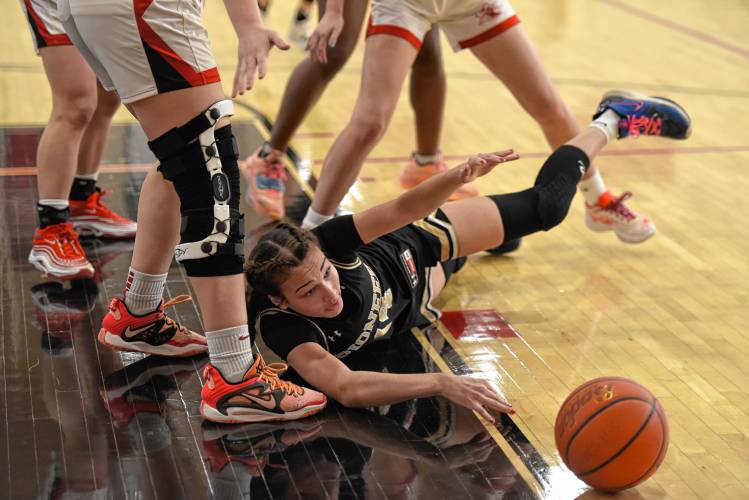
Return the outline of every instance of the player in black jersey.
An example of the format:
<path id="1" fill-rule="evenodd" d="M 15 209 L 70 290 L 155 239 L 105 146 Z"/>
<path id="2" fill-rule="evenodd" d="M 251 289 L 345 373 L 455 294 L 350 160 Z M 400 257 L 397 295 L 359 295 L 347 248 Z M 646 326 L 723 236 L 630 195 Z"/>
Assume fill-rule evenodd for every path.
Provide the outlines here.
<path id="1" fill-rule="evenodd" d="M 368 407 L 439 394 L 494 421 L 488 411 L 515 412 L 486 380 L 442 374 L 395 374 L 351 370 L 340 360 L 374 342 L 436 319 L 439 313 L 429 303 L 442 289 L 450 275 L 462 266 L 465 256 L 497 246 L 505 241 L 555 227 L 565 218 L 578 183 L 593 158 L 612 137 L 651 135 L 684 139 L 690 134 L 691 122 L 685 111 L 673 101 L 625 92 L 612 92 L 605 94 L 590 126 L 557 150 L 544 163 L 532 187 L 521 192 L 466 199 L 443 204 L 456 188 L 490 172 L 496 165 L 519 158 L 512 150 L 479 154 L 392 200 L 354 215 L 335 217 L 310 232 L 284 222 L 263 236 L 253 250 L 245 273 L 252 292 L 247 308 L 252 334 L 260 333 L 265 343 L 311 384 L 347 406 Z"/>

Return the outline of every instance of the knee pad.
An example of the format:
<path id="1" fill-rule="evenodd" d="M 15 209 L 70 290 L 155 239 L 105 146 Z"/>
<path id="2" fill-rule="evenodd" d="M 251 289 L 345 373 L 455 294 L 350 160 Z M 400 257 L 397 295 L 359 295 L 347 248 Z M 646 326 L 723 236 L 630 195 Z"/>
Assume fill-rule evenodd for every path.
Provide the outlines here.
<path id="1" fill-rule="evenodd" d="M 533 188 L 538 194 L 537 210 L 541 221 L 543 230 L 549 230 L 562 222 L 566 217 L 572 200 L 576 192 L 576 187 L 589 165 L 589 159 L 583 151 L 575 147 L 566 145 L 557 149 L 547 160 L 539 172 Z"/>
<path id="2" fill-rule="evenodd" d="M 233 104 L 229 99 L 216 103 L 181 127 L 175 128 L 150 142 L 149 146 L 160 162 L 158 169 L 166 179 L 172 182 L 180 199 L 180 209 L 182 216 L 180 244 L 175 248 L 175 259 L 184 265 L 188 276 L 217 276 L 241 274 L 243 264 L 243 215 L 238 211 L 240 198 L 238 160 L 238 148 L 230 125 L 216 129 L 216 123 L 223 117 L 233 115 Z"/>

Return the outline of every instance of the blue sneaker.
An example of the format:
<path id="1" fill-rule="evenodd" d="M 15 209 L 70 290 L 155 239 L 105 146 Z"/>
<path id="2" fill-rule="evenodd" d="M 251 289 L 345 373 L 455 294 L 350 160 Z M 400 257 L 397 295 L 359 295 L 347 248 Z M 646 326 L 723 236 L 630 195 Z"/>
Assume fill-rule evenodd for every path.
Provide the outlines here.
<path id="1" fill-rule="evenodd" d="M 596 119 L 609 108 L 621 117 L 618 126 L 618 138 L 637 137 L 642 135 L 668 137 L 675 139 L 687 139 L 691 133 L 691 119 L 685 110 L 675 102 L 669 99 L 661 97 L 651 97 L 627 91 L 609 91 L 603 97 L 593 118 Z"/>

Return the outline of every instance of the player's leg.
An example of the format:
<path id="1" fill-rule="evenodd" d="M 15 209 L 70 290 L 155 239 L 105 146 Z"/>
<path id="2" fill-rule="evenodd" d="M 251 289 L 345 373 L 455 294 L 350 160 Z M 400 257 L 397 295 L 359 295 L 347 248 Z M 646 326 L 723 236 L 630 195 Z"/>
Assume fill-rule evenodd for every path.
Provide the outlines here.
<path id="1" fill-rule="evenodd" d="M 521 25 L 516 25 L 501 33 L 470 48 L 479 60 L 506 85 L 524 109 L 539 123 L 549 144 L 555 148 L 579 133 L 579 125 L 550 79 L 535 48 Z M 586 201 L 586 221 L 591 228 L 597 230 L 613 229 L 622 240 L 630 242 L 644 241 L 655 233 L 655 225 L 645 216 L 636 214 L 622 205 L 622 199 L 616 199 L 607 189 L 597 168 L 593 166 L 585 175 L 580 186 Z"/>
<path id="2" fill-rule="evenodd" d="M 68 197 L 76 169 L 79 147 L 83 134 L 93 115 L 96 105 L 96 77 L 74 46 L 70 45 L 41 47 L 40 54 L 52 93 L 52 113 L 40 140 L 37 152 L 39 202 L 37 208 L 39 219 L 39 227 L 34 236 L 34 243 L 28 260 L 37 268 L 51 276 L 59 279 L 92 278 L 94 271 L 79 243 L 77 235 L 69 223 L 70 213 Z"/>
<path id="3" fill-rule="evenodd" d="M 239 165 L 250 186 L 249 195 L 255 211 L 270 218 L 281 219 L 285 214 L 283 197 L 285 174 L 282 157 L 292 137 L 304 119 L 320 97 L 330 82 L 346 63 L 356 47 L 367 8 L 367 0 L 348 0 L 344 9 L 344 26 L 335 46 L 327 48 L 328 62 L 324 64 L 314 61 L 309 56 L 297 65 L 287 82 L 277 117 L 274 123 L 269 141 L 265 143 L 250 157 Z M 325 12 L 326 0 L 318 0 L 318 12 L 320 16 Z"/>
<path id="4" fill-rule="evenodd" d="M 622 138 L 641 135 L 652 135 L 680 139 L 688 138 L 691 128 L 691 121 L 685 111 L 677 104 L 667 99 L 646 97 L 631 93 L 614 91 L 605 95 L 590 126 L 581 131 L 578 135 L 556 150 L 544 163 L 532 187 L 521 192 L 462 200 L 445 204 L 442 209 L 452 225 L 458 242 L 457 255 L 464 256 L 496 246 L 505 240 L 522 237 L 542 230 L 547 231 L 559 224 L 565 218 L 579 181 L 596 155 L 611 138 Z"/>
<path id="5" fill-rule="evenodd" d="M 83 134 L 80 145 L 77 169 L 70 192 L 71 220 L 76 231 L 80 234 L 114 238 L 134 238 L 137 226 L 135 222 L 114 212 L 104 204 L 102 198 L 105 193 L 97 185 L 100 164 L 109 132 L 112 118 L 120 106 L 120 100 L 115 91 L 106 91 L 97 80 L 97 101 L 94 113 Z"/>
<path id="6" fill-rule="evenodd" d="M 440 144 L 446 92 L 446 78 L 442 58 L 439 30 L 436 26 L 425 35 L 423 43 L 413 64 L 410 78 L 409 91 L 410 102 L 414 113 L 416 138 L 416 148 L 399 179 L 401 186 L 405 189 L 409 189 L 445 170 L 446 166 L 441 157 Z M 459 199 L 480 194 L 473 183 L 461 186 L 450 199 Z"/>
<path id="7" fill-rule="evenodd" d="M 318 183 L 314 200 L 304 222 L 305 227 L 313 227 L 333 216 L 338 205 L 358 176 L 365 159 L 384 134 L 391 118 L 398 100 L 403 82 L 417 54 L 417 48 L 403 38 L 386 34 L 377 34 L 368 38 L 366 44 L 360 90 L 351 119 L 334 143 L 326 156 Z"/>

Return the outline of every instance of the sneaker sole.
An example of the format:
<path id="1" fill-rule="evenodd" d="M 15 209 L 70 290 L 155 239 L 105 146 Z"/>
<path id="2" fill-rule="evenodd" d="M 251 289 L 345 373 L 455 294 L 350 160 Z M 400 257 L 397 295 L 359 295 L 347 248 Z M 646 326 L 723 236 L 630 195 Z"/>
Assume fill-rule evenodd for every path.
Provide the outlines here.
<path id="1" fill-rule="evenodd" d="M 259 410 L 252 410 L 245 408 L 229 409 L 226 416 L 201 400 L 200 411 L 203 418 L 209 421 L 219 423 L 231 423 L 236 424 L 243 423 L 266 422 L 272 422 L 296 420 L 308 417 L 320 412 L 324 409 L 327 403 L 327 399 L 320 403 L 314 404 L 293 412 L 287 412 L 281 415 L 277 413 L 264 412 Z"/>
<path id="2" fill-rule="evenodd" d="M 653 96 L 649 96 L 635 92 L 629 91 L 621 91 L 613 90 L 605 93 L 601 100 L 604 100 L 611 97 L 618 96 L 629 98 L 636 100 L 648 100 L 671 106 L 677 109 L 682 116 L 689 124 L 686 132 L 684 138 L 680 139 L 681 141 L 690 137 L 692 130 L 692 121 L 685 109 L 673 100 L 663 97 Z"/>
<path id="3" fill-rule="evenodd" d="M 122 340 L 121 336 L 111 333 L 102 327 L 97 337 L 100 343 L 112 349 L 125 352 L 138 352 L 160 356 L 175 357 L 192 357 L 207 352 L 207 346 L 188 346 L 180 347 L 168 345 L 155 346 L 142 342 L 126 342 Z"/>
<path id="4" fill-rule="evenodd" d="M 28 258 L 28 262 L 35 268 L 46 275 L 51 278 L 62 280 L 71 280 L 93 278 L 94 274 L 93 266 L 89 265 L 85 267 L 72 270 L 60 270 L 60 268 L 55 268 L 45 255 L 31 253 Z"/>
<path id="5" fill-rule="evenodd" d="M 136 231 L 136 227 L 124 228 L 118 228 L 114 226 L 90 220 L 77 220 L 71 219 L 71 223 L 80 236 L 92 236 L 102 238 L 131 238 L 135 237 Z"/>

